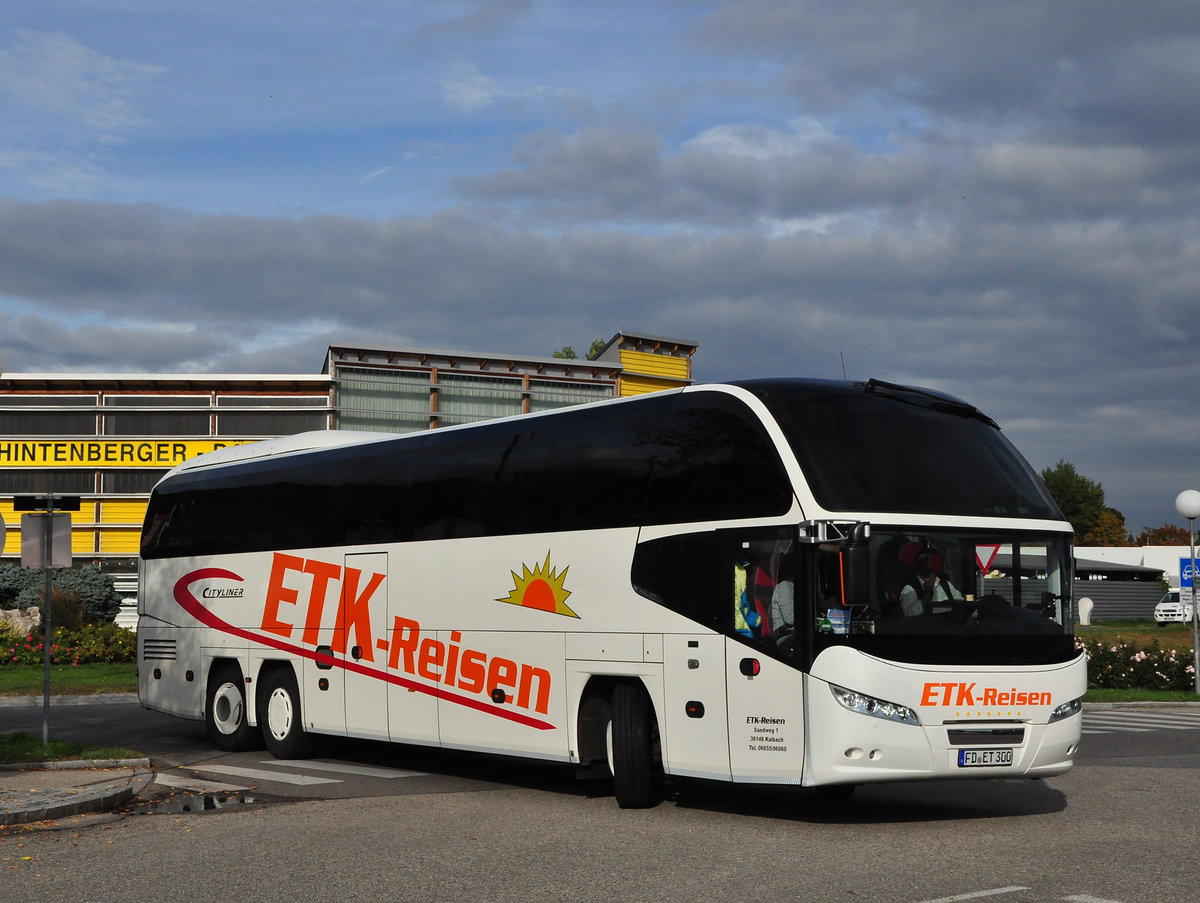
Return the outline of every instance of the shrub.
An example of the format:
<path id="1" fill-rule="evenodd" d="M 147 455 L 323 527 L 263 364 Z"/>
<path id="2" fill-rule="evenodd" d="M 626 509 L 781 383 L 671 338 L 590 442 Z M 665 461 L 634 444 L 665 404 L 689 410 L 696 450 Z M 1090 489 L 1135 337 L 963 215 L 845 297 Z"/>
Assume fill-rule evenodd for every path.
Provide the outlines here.
<path id="1" fill-rule="evenodd" d="M 116 591 L 112 577 L 91 566 L 59 569 L 54 572 L 54 586 L 52 615 L 57 614 L 59 595 L 76 600 L 75 604 L 82 606 L 82 618 L 85 623 L 98 623 L 111 622 L 120 609 L 121 597 Z M 17 607 L 23 611 L 34 605 L 42 606 L 45 591 L 45 575 L 42 569 L 23 568 L 10 564 L 0 565 L 0 605 Z M 71 613 L 64 611 L 65 625 L 74 617 Z"/>
<path id="2" fill-rule="evenodd" d="M 79 661 L 102 663 L 123 663 L 136 661 L 136 633 L 112 623 L 96 625 L 91 625 L 78 632 L 75 640 Z"/>
<path id="3" fill-rule="evenodd" d="M 52 627 L 51 664 L 72 665 L 98 663 L 132 663 L 136 656 L 136 634 L 114 624 L 86 625 L 80 631 Z M 38 665 L 44 662 L 44 642 L 41 633 L 20 637 L 0 633 L 0 665 Z"/>
<path id="4" fill-rule="evenodd" d="M 1088 687 L 1104 689 L 1189 690 L 1195 687 L 1195 674 L 1192 649 L 1162 649 L 1156 639 L 1144 647 L 1122 642 L 1111 643 L 1100 640 L 1084 641 L 1076 639 L 1076 647 L 1084 651 L 1088 661 Z"/>

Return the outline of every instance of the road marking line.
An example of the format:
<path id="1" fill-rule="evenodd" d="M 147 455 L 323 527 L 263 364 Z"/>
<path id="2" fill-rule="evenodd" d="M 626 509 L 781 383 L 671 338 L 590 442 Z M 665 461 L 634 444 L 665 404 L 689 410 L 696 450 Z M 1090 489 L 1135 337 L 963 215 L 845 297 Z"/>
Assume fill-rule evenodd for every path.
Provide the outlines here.
<path id="1" fill-rule="evenodd" d="M 1087 713 L 1084 718 L 1093 719 L 1124 719 L 1181 723 L 1200 724 L 1200 715 L 1183 712 L 1158 712 L 1136 711 L 1100 711 Z"/>
<path id="2" fill-rule="evenodd" d="M 919 903 L 955 903 L 955 901 L 962 901 L 1029 890 L 1029 887 L 1019 886 L 1010 886 L 1006 887 L 972 892 L 946 897 L 922 901 Z"/>
<path id="3" fill-rule="evenodd" d="M 1200 729 L 1200 723 L 1190 724 L 1183 724 L 1176 722 L 1155 721 L 1137 718 L 1118 719 L 1110 718 L 1088 718 L 1085 723 L 1089 724 L 1122 728 L 1127 727 L 1131 728 L 1139 726 L 1143 728 L 1162 730 L 1193 730 Z"/>
<path id="4" fill-rule="evenodd" d="M 1071 901 L 1071 903 L 1123 903 L 1119 901 L 1093 897 L 1088 895 L 1074 895 L 1063 898 L 1066 901 Z"/>
<path id="5" fill-rule="evenodd" d="M 247 778 L 299 785 L 306 785 L 336 783 L 343 783 L 339 780 L 322 778 L 285 772 L 271 771 L 220 765 L 198 765 L 187 767 L 197 771 L 227 774 Z"/>
<path id="6" fill-rule="evenodd" d="M 336 763 L 308 760 L 291 762 L 291 767 L 314 770 L 390 779 L 405 777 L 423 776 L 428 774 L 424 772 L 363 766 L 346 763 Z M 259 764 L 270 765 L 277 764 L 275 760 L 264 760 Z"/>
<path id="7" fill-rule="evenodd" d="M 1155 710 L 1131 708 L 1125 709 L 1099 709 L 1087 711 L 1087 716 L 1108 717 L 1139 717 L 1164 719 L 1200 720 L 1200 715 L 1192 711 L 1177 709 L 1165 709 Z"/>
<path id="8" fill-rule="evenodd" d="M 1137 727 L 1125 725 L 1109 724 L 1100 726 L 1106 729 L 1099 730 L 1097 729 L 1089 729 L 1086 727 L 1082 728 L 1082 733 L 1096 733 L 1123 732 L 1153 732 L 1152 728 Z"/>
<path id="9" fill-rule="evenodd" d="M 153 783 L 168 787 L 199 792 L 241 791 L 250 789 L 229 783 L 213 782 L 186 778 L 173 775 L 168 775 L 160 772 L 156 774 Z"/>

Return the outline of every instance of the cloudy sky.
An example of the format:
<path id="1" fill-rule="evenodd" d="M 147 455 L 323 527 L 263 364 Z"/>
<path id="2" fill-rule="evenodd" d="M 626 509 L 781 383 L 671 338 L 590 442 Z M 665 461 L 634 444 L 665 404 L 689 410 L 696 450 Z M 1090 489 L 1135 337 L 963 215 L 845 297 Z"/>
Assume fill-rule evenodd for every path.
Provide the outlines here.
<path id="1" fill-rule="evenodd" d="M 774 375 L 875 378 L 933 386 L 968 399 L 996 418 L 1039 470 L 1064 457 L 1101 484 L 1132 530 L 1178 521 L 1172 499 L 1200 479 L 1200 3 L 1146 0 L 899 2 L 461 0 L 9 0 L 0 6 L 0 357 L 11 372 L 318 372 L 328 343 L 431 347 L 541 356 L 626 329 L 699 341 L 694 374 L 703 381 Z"/>

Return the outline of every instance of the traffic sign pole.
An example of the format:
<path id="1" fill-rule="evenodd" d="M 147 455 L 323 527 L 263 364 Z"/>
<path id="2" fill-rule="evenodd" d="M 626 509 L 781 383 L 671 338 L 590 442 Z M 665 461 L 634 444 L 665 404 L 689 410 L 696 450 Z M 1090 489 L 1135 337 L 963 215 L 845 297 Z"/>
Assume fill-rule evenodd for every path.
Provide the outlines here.
<path id="1" fill-rule="evenodd" d="M 41 527 L 41 564 L 46 578 L 42 611 L 43 637 L 43 745 L 49 744 L 49 720 L 52 633 L 53 569 L 56 563 L 70 567 L 71 541 L 69 514 L 59 515 L 68 518 L 65 535 L 66 553 L 56 555 L 54 546 L 56 509 L 63 512 L 80 510 L 80 496 L 63 496 L 56 501 L 53 492 L 42 496 L 23 495 L 14 497 L 14 511 L 33 512 L 22 516 L 22 564 L 27 567 L 35 565 L 26 556 L 26 551 L 35 552 L 31 547 L 38 543 L 36 525 Z"/>
<path id="2" fill-rule="evenodd" d="M 49 720 L 51 644 L 52 640 L 51 624 L 53 573 L 51 568 L 52 554 L 54 499 L 52 494 L 47 494 L 46 513 L 44 519 L 44 538 L 42 551 L 43 567 L 45 578 L 45 591 L 43 613 L 44 641 L 43 645 L 44 659 L 43 733 L 43 746 L 49 746 Z"/>
<path id="3" fill-rule="evenodd" d="M 1191 566 L 1194 678 L 1196 694 L 1200 697 L 1200 607 L 1196 583 L 1196 544 L 1195 521 L 1200 515 L 1200 490 L 1185 490 L 1178 495 L 1175 501 L 1177 511 L 1188 520 Z M 1181 582 L 1180 601 L 1182 601 L 1182 573 Z"/>

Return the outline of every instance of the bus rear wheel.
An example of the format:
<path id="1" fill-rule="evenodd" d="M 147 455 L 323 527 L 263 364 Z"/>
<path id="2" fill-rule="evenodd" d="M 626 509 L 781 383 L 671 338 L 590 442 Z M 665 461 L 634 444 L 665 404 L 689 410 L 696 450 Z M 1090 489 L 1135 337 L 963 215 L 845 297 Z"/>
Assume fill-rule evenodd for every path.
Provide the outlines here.
<path id="1" fill-rule="evenodd" d="M 657 724 L 649 697 L 641 687 L 628 684 L 619 684 L 614 688 L 612 700 L 612 715 L 607 727 L 607 750 L 609 766 L 613 776 L 616 801 L 621 808 L 650 808 L 662 800 L 663 778 L 657 731 Z"/>
<path id="2" fill-rule="evenodd" d="M 260 722 L 263 730 L 263 737 L 269 750 L 274 757 L 282 759 L 304 758 L 312 753 L 313 739 L 304 732 L 300 699 L 296 679 L 290 667 L 282 667 L 274 670 L 264 679 Z"/>
<path id="3" fill-rule="evenodd" d="M 207 735 L 211 743 L 219 749 L 226 751 L 240 751 L 254 748 L 258 739 L 256 731 L 248 724 L 245 687 L 240 670 L 237 666 L 231 663 L 223 663 L 212 669 L 208 680 L 205 718 Z"/>

